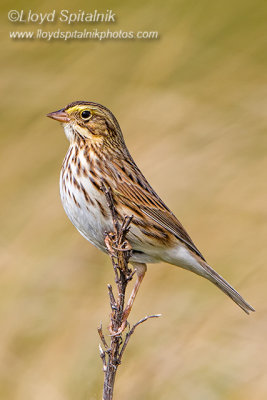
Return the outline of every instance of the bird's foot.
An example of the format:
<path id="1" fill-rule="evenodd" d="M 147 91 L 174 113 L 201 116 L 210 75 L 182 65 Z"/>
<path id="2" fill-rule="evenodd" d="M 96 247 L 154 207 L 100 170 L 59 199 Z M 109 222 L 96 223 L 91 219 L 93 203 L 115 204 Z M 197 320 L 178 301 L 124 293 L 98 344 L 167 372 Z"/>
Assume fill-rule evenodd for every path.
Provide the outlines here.
<path id="1" fill-rule="evenodd" d="M 127 326 L 128 324 L 127 320 L 131 310 L 131 306 L 127 305 L 123 313 L 122 321 L 121 324 L 115 332 L 111 323 L 109 327 L 110 336 L 116 336 L 121 335 Z"/>
<path id="2" fill-rule="evenodd" d="M 114 234 L 112 233 L 108 233 L 105 238 L 105 244 L 107 249 L 110 255 L 111 254 L 114 258 L 116 255 L 114 251 L 112 243 L 112 238 L 113 240 Z"/>
<path id="3" fill-rule="evenodd" d="M 128 322 L 127 323 L 127 319 L 125 320 L 123 320 L 121 326 L 115 331 L 114 331 L 112 326 L 109 326 L 109 328 L 110 336 L 112 337 L 121 335 L 127 326 Z"/>

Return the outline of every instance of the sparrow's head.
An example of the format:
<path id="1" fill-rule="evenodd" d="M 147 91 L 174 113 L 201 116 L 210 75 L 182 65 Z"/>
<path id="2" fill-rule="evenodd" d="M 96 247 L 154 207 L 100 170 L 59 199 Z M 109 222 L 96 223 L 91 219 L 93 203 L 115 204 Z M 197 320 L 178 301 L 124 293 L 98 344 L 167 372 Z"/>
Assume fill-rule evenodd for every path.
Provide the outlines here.
<path id="1" fill-rule="evenodd" d="M 124 143 L 120 127 L 114 115 L 105 107 L 97 103 L 84 101 L 77 101 L 72 103 L 71 103 L 64 108 L 54 112 L 47 114 L 47 116 L 62 123 L 64 128 L 65 133 L 69 141 L 72 143 L 83 140 L 84 142 L 89 141 L 96 143 L 114 142 L 118 145 Z"/>

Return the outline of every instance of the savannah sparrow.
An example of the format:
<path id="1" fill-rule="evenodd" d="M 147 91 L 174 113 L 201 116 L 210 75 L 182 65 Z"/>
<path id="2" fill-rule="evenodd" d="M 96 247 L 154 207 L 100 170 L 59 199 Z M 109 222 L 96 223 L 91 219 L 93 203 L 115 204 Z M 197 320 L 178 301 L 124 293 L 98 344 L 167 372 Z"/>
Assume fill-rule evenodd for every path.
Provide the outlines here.
<path id="1" fill-rule="evenodd" d="M 203 256 L 194 244 L 192 240 L 175 216 L 159 197 L 147 181 L 133 160 L 125 144 L 120 126 L 111 111 L 98 103 L 83 101 L 76 101 L 59 110 L 46 115 L 62 123 L 66 136 L 70 142 L 70 146 L 63 162 L 60 179 L 60 190 L 61 198 L 65 212 L 78 231 L 90 242 L 101 250 L 107 252 L 105 244 L 105 232 L 111 232 L 113 228 L 112 217 L 106 201 L 105 195 L 101 189 L 102 182 L 111 189 L 115 205 L 120 221 L 127 215 L 134 215 L 127 238 L 132 248 L 132 255 L 130 261 L 136 271 L 137 281 L 128 306 L 129 311 L 145 273 L 147 263 L 156 263 L 161 261 L 178 266 L 191 271 L 209 280 L 217 286 L 248 314 L 254 310 L 240 295 L 235 289 L 207 264 Z M 126 321 L 129 312 L 125 316 Z"/>

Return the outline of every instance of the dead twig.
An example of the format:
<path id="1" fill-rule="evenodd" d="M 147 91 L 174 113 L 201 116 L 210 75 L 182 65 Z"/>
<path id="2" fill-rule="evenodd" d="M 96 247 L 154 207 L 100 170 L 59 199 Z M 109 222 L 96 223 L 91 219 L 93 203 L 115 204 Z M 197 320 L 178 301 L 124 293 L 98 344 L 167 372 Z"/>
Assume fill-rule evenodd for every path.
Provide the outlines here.
<path id="1" fill-rule="evenodd" d="M 145 317 L 133 325 L 131 329 L 124 336 L 122 331 L 123 315 L 125 308 L 125 296 L 127 285 L 132 278 L 135 272 L 130 269 L 128 264 L 132 253 L 131 247 L 126 237 L 130 227 L 133 216 L 125 216 L 120 224 L 117 211 L 115 207 L 111 189 L 102 182 L 102 190 L 106 196 L 107 203 L 112 215 L 114 232 L 106 232 L 105 242 L 109 256 L 110 256 L 114 271 L 117 290 L 117 296 L 114 296 L 113 288 L 109 283 L 108 287 L 108 291 L 111 309 L 109 331 L 113 333 L 106 339 L 103 333 L 102 325 L 97 329 L 103 346 L 99 345 L 100 356 L 103 364 L 104 377 L 103 400 L 112 400 L 116 374 L 118 367 L 121 363 L 123 355 L 131 337 L 134 333 L 136 327 L 149 319 L 161 316 L 157 314 Z"/>

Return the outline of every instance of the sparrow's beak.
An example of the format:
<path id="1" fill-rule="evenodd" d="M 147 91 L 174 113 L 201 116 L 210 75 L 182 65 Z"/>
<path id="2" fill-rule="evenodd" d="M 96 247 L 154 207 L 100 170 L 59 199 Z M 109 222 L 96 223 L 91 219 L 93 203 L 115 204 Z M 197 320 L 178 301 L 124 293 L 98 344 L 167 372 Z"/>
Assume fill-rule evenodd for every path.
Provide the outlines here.
<path id="1" fill-rule="evenodd" d="M 58 121 L 64 123 L 70 122 L 70 119 L 67 113 L 63 110 L 57 110 L 59 111 L 52 112 L 47 114 L 46 116 Z"/>

